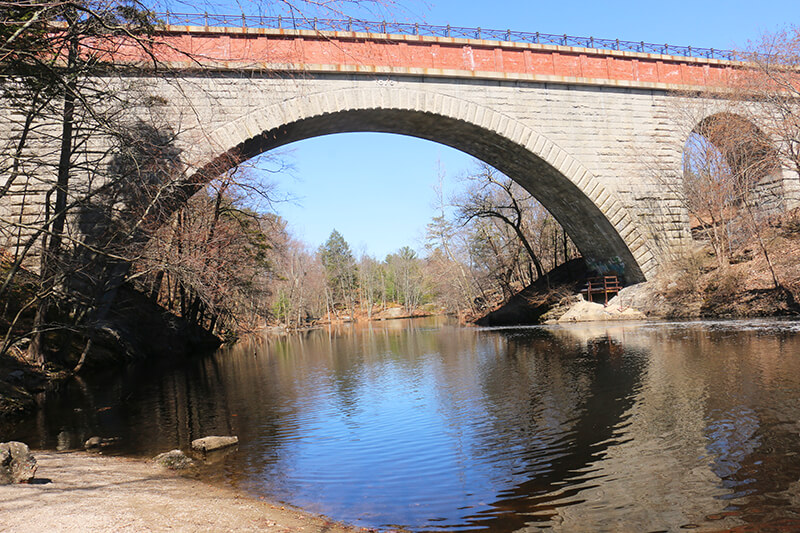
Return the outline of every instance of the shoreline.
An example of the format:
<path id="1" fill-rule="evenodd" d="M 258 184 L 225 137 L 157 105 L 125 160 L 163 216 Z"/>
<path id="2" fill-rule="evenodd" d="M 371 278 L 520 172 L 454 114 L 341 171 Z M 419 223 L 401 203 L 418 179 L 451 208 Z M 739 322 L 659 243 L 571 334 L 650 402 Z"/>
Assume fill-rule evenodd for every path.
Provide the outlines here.
<path id="1" fill-rule="evenodd" d="M 111 532 L 128 531 L 259 531 L 279 532 L 302 531 L 313 533 L 351 533 L 370 530 L 340 523 L 287 505 L 254 498 L 241 491 L 177 473 L 157 465 L 151 461 L 137 458 L 101 455 L 77 451 L 60 452 L 48 450 L 31 450 L 39 465 L 32 484 L 0 485 L 0 531 L 38 533 L 42 531 L 78 532 L 87 531 Z"/>
<path id="2" fill-rule="evenodd" d="M 456 317 L 456 315 L 451 313 L 425 313 L 427 314 L 394 316 L 378 318 L 368 318 L 365 316 L 359 316 L 354 319 L 321 321 L 310 325 L 300 326 L 292 326 L 288 327 L 282 324 L 267 324 L 244 335 L 236 341 L 260 336 L 264 335 L 269 336 L 282 336 L 294 333 L 302 333 L 322 329 L 328 327 L 337 327 L 389 322 L 397 320 L 409 320 L 427 318 L 439 318 Z M 463 325 L 474 325 L 468 322 Z"/>

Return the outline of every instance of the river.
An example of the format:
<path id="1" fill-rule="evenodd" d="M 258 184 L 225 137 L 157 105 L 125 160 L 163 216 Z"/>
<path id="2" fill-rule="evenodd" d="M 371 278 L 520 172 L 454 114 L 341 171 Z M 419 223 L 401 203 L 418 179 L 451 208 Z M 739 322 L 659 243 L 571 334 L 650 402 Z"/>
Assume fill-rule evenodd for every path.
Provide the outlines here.
<path id="1" fill-rule="evenodd" d="M 37 418 L 10 429 L 12 437 L 41 448 L 74 449 L 92 435 L 119 438 L 106 452 L 145 456 L 188 445 L 192 439 L 213 434 L 237 434 L 240 447 L 203 469 L 202 474 L 256 496 L 288 503 L 359 526 L 383 529 L 402 528 L 417 531 L 512 531 L 551 528 L 562 531 L 640 531 L 729 528 L 746 525 L 767 525 L 788 531 L 800 528 L 800 322 L 780 320 L 593 324 L 495 329 L 461 328 L 440 319 L 416 319 L 357 325 L 254 340 L 170 367 L 154 364 L 129 369 L 123 376 L 72 381 L 47 394 Z"/>

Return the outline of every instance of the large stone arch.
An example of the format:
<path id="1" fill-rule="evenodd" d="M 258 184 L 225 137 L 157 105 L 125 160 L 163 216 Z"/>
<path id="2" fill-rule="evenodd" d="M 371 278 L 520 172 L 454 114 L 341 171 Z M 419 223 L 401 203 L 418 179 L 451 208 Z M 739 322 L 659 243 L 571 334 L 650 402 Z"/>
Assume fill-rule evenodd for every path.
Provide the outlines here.
<path id="1" fill-rule="evenodd" d="M 583 255 L 592 264 L 619 272 L 628 283 L 643 281 L 656 271 L 657 261 L 631 216 L 613 192 L 609 190 L 581 163 L 550 140 L 522 122 L 474 102 L 447 95 L 384 86 L 372 88 L 351 88 L 296 97 L 268 106 L 232 121 L 205 135 L 220 155 L 215 158 L 204 157 L 199 148 L 189 148 L 185 154 L 187 161 L 194 161 L 197 172 L 194 179 L 202 182 L 247 159 L 271 149 L 296 141 L 325 134 L 366 131 L 403 134 L 431 140 L 456 148 L 488 163 L 515 180 L 537 198 L 565 228 Z"/>

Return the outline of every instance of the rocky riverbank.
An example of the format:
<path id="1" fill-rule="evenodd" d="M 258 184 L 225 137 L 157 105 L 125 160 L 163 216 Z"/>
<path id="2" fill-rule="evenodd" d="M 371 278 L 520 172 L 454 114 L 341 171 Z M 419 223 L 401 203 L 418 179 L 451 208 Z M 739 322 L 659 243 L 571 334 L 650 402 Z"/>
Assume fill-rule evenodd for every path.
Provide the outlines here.
<path id="1" fill-rule="evenodd" d="M 587 301 L 579 294 L 565 299 L 542 316 L 540 320 L 545 324 L 567 323 L 574 322 L 612 321 L 623 320 L 643 320 L 647 318 L 645 314 L 635 308 L 623 305 L 619 299 L 613 300 L 607 305 Z"/>
<path id="2" fill-rule="evenodd" d="M 800 315 L 800 210 L 795 210 L 763 227 L 758 239 L 742 243 L 734 254 L 723 263 L 716 257 L 707 242 L 695 241 L 684 250 L 676 251 L 672 260 L 665 259 L 659 273 L 646 282 L 626 287 L 603 310 L 575 298 L 590 274 L 582 260 L 575 260 L 559 267 L 513 297 L 504 305 L 475 321 L 480 326 L 501 326 L 531 324 L 556 321 L 614 320 L 643 318 L 630 309 L 641 311 L 648 319 L 743 318 Z M 572 306 L 576 306 L 574 312 L 566 314 Z"/>
<path id="3" fill-rule="evenodd" d="M 286 532 L 293 531 L 339 533 L 362 531 L 288 506 L 250 498 L 230 488 L 212 485 L 174 472 L 148 461 L 75 452 L 62 453 L 45 451 L 34 451 L 38 467 L 33 483 L 0 486 L 0 530 L 18 533 L 50 531 L 70 532 L 209 531 L 253 531 Z"/>

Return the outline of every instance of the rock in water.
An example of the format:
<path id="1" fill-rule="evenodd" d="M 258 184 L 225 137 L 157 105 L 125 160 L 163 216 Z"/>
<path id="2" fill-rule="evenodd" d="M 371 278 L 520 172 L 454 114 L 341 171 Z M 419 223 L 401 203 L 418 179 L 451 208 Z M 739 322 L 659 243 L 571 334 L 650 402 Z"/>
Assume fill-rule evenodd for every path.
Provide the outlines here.
<path id="1" fill-rule="evenodd" d="M 100 451 L 101 448 L 105 448 L 113 445 L 117 443 L 121 440 L 119 437 L 102 438 L 97 436 L 94 436 L 85 441 L 84 448 L 88 451 Z"/>
<path id="2" fill-rule="evenodd" d="M 101 438 L 97 436 L 93 436 L 85 441 L 84 446 L 86 450 L 96 449 L 100 447 L 102 442 Z"/>
<path id="3" fill-rule="evenodd" d="M 191 444 L 192 450 L 203 453 L 224 448 L 238 444 L 238 436 L 208 436 L 203 438 L 194 440 Z"/>
<path id="4" fill-rule="evenodd" d="M 12 442 L 0 443 L 0 484 L 25 483 L 30 481 L 34 477 L 37 467 L 36 461 L 26 444 L 20 442 L 10 441 Z"/>
<path id="5" fill-rule="evenodd" d="M 174 470 L 183 470 L 193 466 L 194 462 L 181 451 L 177 449 L 157 455 L 154 459 L 155 462 L 161 466 Z"/>

